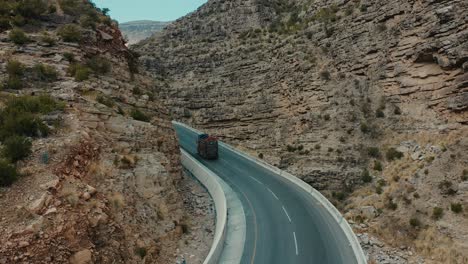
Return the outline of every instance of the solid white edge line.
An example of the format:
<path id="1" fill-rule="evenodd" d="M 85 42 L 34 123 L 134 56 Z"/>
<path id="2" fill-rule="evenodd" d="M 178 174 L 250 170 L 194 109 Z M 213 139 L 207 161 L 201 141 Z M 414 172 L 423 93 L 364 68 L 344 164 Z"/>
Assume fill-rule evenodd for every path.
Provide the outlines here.
<path id="1" fill-rule="evenodd" d="M 296 253 L 297 256 L 299 254 L 298 250 L 298 246 L 295 232 L 293 232 L 295 245 Z"/>
<path id="2" fill-rule="evenodd" d="M 282 208 L 286 215 L 289 220 L 289 222 L 293 222 L 292 221 L 289 215 L 284 206 L 282 206 Z"/>
<path id="3" fill-rule="evenodd" d="M 275 193 L 269 188 L 267 186 L 267 188 L 272 195 L 278 200 L 279 200 L 279 199 Z"/>

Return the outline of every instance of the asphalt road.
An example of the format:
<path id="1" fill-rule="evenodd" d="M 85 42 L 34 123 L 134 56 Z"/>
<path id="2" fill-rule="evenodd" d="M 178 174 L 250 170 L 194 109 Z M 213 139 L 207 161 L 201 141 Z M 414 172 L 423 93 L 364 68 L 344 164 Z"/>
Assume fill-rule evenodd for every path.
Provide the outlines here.
<path id="1" fill-rule="evenodd" d="M 238 195 L 243 205 L 246 217 L 246 239 L 241 264 L 304 264 L 315 263 L 319 264 L 332 263 L 357 263 L 351 247 L 348 242 L 344 233 L 335 222 L 330 214 L 318 204 L 304 191 L 286 180 L 237 154 L 221 146 L 220 147 L 218 160 L 203 160 L 196 152 L 196 142 L 197 134 L 181 126 L 175 125 L 181 147 L 227 182 Z"/>

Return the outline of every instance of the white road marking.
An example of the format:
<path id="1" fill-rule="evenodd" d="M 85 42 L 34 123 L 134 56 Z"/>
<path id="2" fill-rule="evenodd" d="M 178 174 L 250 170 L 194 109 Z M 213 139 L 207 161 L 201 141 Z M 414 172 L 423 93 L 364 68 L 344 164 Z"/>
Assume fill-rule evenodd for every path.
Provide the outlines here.
<path id="1" fill-rule="evenodd" d="M 282 206 L 282 208 L 289 220 L 289 222 L 292 222 L 291 219 L 284 206 Z"/>
<path id="2" fill-rule="evenodd" d="M 295 245 L 296 253 L 297 256 L 299 252 L 298 251 L 298 246 L 295 232 L 293 232 Z"/>
<path id="3" fill-rule="evenodd" d="M 278 200 L 279 200 L 279 199 L 275 193 L 269 188 L 267 188 L 274 197 Z"/>
<path id="4" fill-rule="evenodd" d="M 251 176 L 248 176 L 260 184 L 264 185 L 260 182 L 260 181 L 255 178 Z"/>

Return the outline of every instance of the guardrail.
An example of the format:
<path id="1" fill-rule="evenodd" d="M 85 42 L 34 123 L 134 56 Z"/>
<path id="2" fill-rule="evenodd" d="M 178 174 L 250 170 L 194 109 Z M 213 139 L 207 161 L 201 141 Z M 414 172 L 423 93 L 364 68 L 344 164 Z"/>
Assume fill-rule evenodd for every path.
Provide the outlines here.
<path id="1" fill-rule="evenodd" d="M 356 236 L 351 227 L 339 211 L 335 208 L 332 203 L 318 191 L 297 177 L 287 172 L 273 166 L 264 161 L 251 156 L 242 152 L 227 144 L 220 142 L 219 144 L 224 147 L 253 162 L 272 172 L 296 185 L 311 195 L 312 198 L 322 205 L 333 218 L 341 228 L 346 236 L 349 243 L 353 250 L 357 263 L 361 264 L 365 264 L 367 263 L 365 255 Z M 201 134 L 201 132 L 182 123 L 173 121 L 173 123 L 179 125 L 196 132 Z"/>
<path id="2" fill-rule="evenodd" d="M 221 186 L 217 180 L 217 176 L 202 164 L 189 155 L 189 154 L 181 148 L 181 159 L 182 165 L 194 175 L 206 188 L 214 201 L 216 213 L 216 226 L 213 243 L 209 253 L 204 262 L 204 264 L 215 264 L 219 263 L 219 259 L 223 250 L 226 237 L 227 211 L 227 202 L 225 194 Z"/>

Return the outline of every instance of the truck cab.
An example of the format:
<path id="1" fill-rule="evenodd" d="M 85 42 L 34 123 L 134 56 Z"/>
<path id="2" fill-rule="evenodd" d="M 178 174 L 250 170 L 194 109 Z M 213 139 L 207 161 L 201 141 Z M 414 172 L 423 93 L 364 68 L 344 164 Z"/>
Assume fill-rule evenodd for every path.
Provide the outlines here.
<path id="1" fill-rule="evenodd" d="M 197 151 L 199 155 L 205 159 L 217 159 L 218 157 L 218 140 L 216 137 L 208 135 L 209 134 L 202 134 L 198 136 L 197 143 Z"/>

